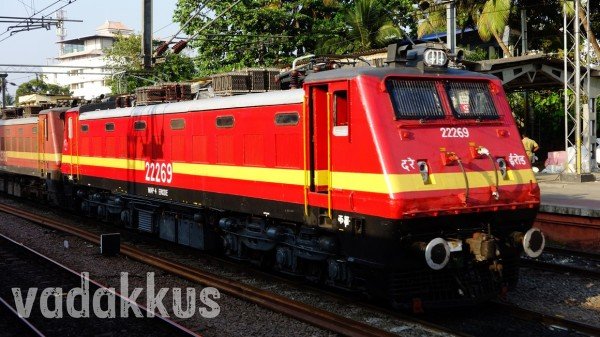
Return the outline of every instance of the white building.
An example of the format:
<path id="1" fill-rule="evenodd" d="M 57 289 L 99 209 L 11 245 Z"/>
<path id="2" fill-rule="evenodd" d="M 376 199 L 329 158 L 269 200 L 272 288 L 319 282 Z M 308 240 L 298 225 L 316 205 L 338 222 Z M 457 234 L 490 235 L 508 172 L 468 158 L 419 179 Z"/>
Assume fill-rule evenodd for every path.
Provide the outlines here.
<path id="1" fill-rule="evenodd" d="M 110 71 L 106 69 L 106 64 L 104 57 L 103 49 L 110 47 L 114 43 L 116 34 L 131 35 L 134 31 L 120 22 L 107 21 L 97 28 L 95 35 L 60 41 L 60 55 L 56 58 L 56 62 L 52 67 L 42 68 L 44 72 L 60 72 L 66 74 L 46 74 L 46 82 L 56 84 L 62 86 L 68 86 L 73 93 L 73 96 L 88 99 L 96 98 L 102 94 L 106 94 L 110 93 L 110 87 L 107 86 L 107 79 L 110 75 Z M 59 66 L 67 66 L 63 69 Z"/>

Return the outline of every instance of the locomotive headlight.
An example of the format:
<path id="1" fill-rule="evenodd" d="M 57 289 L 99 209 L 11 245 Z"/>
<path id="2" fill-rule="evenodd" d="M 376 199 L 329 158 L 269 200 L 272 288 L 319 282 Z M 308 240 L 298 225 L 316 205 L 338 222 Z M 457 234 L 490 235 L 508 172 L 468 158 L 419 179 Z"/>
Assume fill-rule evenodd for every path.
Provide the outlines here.
<path id="1" fill-rule="evenodd" d="M 437 49 L 426 49 L 423 55 L 423 60 L 426 66 L 431 67 L 443 67 L 447 65 L 448 61 L 448 57 L 445 51 Z"/>
<path id="2" fill-rule="evenodd" d="M 501 174 L 503 179 L 506 179 L 507 175 L 507 166 L 506 162 L 504 158 L 497 158 L 496 161 L 498 168 Z"/>
<path id="3" fill-rule="evenodd" d="M 417 164 L 417 166 L 420 172 L 422 177 L 423 183 L 428 184 L 430 181 L 429 170 L 428 165 L 426 161 L 418 161 Z"/>

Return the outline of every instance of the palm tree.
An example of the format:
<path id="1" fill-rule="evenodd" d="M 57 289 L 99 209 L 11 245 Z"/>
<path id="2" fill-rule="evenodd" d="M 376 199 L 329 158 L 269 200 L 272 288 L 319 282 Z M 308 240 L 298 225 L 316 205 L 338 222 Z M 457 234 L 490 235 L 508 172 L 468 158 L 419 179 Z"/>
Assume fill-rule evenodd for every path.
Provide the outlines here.
<path id="1" fill-rule="evenodd" d="M 400 38 L 402 34 L 399 28 L 395 26 L 391 19 L 389 14 L 383 6 L 380 0 L 357 0 L 351 8 L 344 13 L 344 18 L 347 28 L 345 32 L 339 36 L 325 41 L 321 47 L 321 52 L 331 52 L 335 53 L 354 52 L 364 51 L 379 47 L 384 46 L 391 40 Z"/>
<path id="2" fill-rule="evenodd" d="M 488 0 L 484 4 L 480 15 L 474 19 L 477 25 L 479 35 L 483 41 L 489 41 L 492 36 L 496 39 L 496 41 L 503 51 L 504 55 L 508 57 L 513 56 L 502 39 L 502 35 L 507 24 L 511 7 L 511 0 Z"/>
<path id="3" fill-rule="evenodd" d="M 489 41 L 491 37 L 494 37 L 506 56 L 511 56 L 509 49 L 502 40 L 502 35 L 508 22 L 511 6 L 511 0 L 487 0 L 483 4 L 477 1 L 462 0 L 456 2 L 457 10 L 457 23 L 459 27 L 464 27 L 472 22 L 476 24 L 479 34 L 483 41 Z M 425 13 L 418 26 L 417 32 L 419 37 L 429 33 L 443 31 L 446 26 L 446 17 L 445 6 L 433 3 Z"/>
<path id="4" fill-rule="evenodd" d="M 395 38 L 399 38 L 401 34 L 400 30 L 392 23 L 379 0 L 357 0 L 354 7 L 347 12 L 345 17 L 346 22 L 349 26 L 349 36 L 354 42 L 354 51 L 362 51 L 371 49 L 383 45 L 388 41 Z"/>
<path id="5" fill-rule="evenodd" d="M 596 57 L 600 59 L 600 46 L 597 39 L 596 39 L 595 35 L 589 26 L 589 22 L 586 18 L 586 14 L 580 2 L 578 9 L 581 24 L 588 33 L 587 37 L 589 42 L 594 50 Z M 569 17 L 573 17 L 575 14 L 575 2 L 571 0 L 572 1 L 563 1 L 563 9 Z M 588 1 L 588 6 L 590 5 Z"/>

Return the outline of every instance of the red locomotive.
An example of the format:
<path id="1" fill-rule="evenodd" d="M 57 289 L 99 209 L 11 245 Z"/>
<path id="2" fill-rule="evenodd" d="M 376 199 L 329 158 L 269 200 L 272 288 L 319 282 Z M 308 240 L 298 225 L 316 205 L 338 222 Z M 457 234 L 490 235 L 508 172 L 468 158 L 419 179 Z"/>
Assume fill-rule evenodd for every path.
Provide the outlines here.
<path id="1" fill-rule="evenodd" d="M 14 186 L 33 186 L 22 174 L 43 178 L 37 187 L 53 186 L 50 196 L 59 202 L 74 204 L 85 212 L 109 220 L 118 220 L 128 227 L 158 234 L 161 238 L 201 249 L 221 248 L 230 257 L 267 265 L 281 272 L 303 275 L 335 286 L 368 291 L 401 306 L 439 306 L 474 303 L 489 299 L 517 281 L 519 255 L 524 251 L 530 256 L 538 256 L 545 246 L 542 233 L 531 227 L 539 205 L 540 194 L 499 79 L 448 67 L 448 59 L 442 49 L 389 47 L 388 67 L 343 68 L 307 74 L 300 89 L 124 108 L 82 112 L 80 108 L 47 111 L 23 124 L 15 121 L 0 121 L 3 189 L 14 194 Z M 20 145 L 20 124 L 24 132 L 37 146 Z M 62 164 L 59 159 L 55 143 L 62 143 Z"/>

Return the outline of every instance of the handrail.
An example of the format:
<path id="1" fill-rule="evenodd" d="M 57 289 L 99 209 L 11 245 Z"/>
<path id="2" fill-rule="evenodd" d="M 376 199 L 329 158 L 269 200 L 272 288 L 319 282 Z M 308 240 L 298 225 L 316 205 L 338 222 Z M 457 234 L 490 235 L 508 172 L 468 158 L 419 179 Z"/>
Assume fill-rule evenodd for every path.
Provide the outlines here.
<path id="1" fill-rule="evenodd" d="M 327 172 L 328 176 L 327 181 L 328 206 L 328 216 L 331 220 L 332 216 L 332 198 L 331 194 L 332 190 L 331 177 L 331 122 L 331 97 L 332 95 L 330 91 L 327 94 L 327 151 L 328 165 Z"/>
<path id="2" fill-rule="evenodd" d="M 302 105 L 303 113 L 302 117 L 303 137 L 303 159 L 304 181 L 304 188 L 303 192 L 304 198 L 304 214 L 306 218 L 308 215 L 308 196 L 309 180 L 307 166 L 307 131 L 306 126 L 307 110 L 306 106 L 308 103 L 308 96 L 304 94 L 303 107 Z"/>

